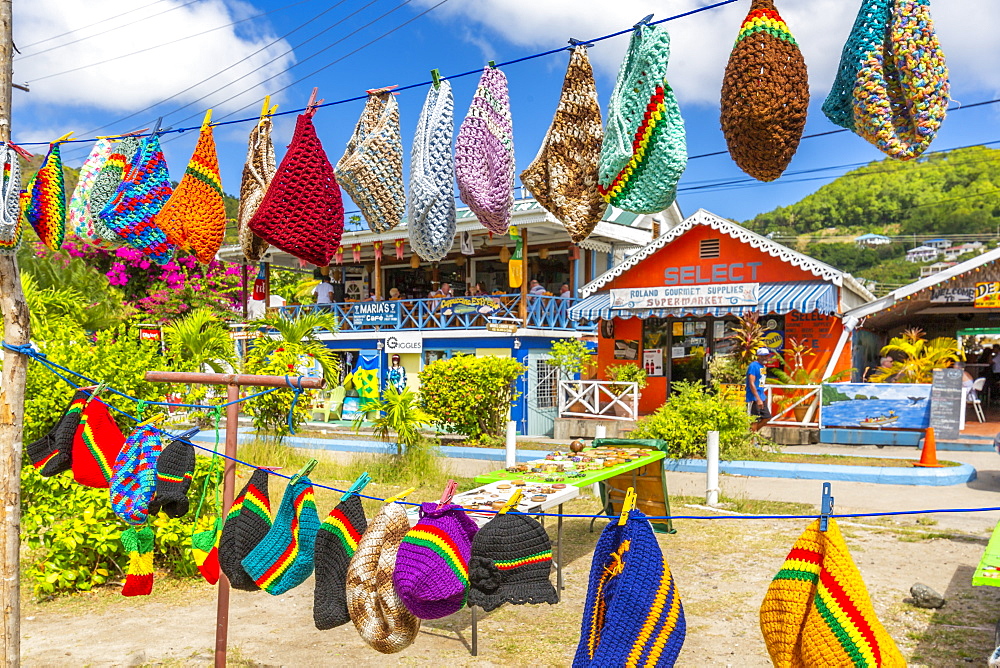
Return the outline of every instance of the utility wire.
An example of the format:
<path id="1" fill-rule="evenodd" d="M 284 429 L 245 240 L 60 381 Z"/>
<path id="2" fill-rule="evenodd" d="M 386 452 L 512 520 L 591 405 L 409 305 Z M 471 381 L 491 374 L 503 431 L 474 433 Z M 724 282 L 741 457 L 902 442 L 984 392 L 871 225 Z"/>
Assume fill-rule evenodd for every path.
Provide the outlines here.
<path id="1" fill-rule="evenodd" d="M 21 47 L 23 49 L 27 49 L 37 45 L 63 37 L 113 20 L 148 8 L 168 0 L 157 0 L 149 4 L 124 12 L 115 15 L 80 28 L 72 29 L 63 33 L 28 44 Z M 162 14 L 191 4 L 198 0 L 189 0 L 187 3 L 138 20 L 97 34 L 99 35 L 124 27 L 130 26 Z M 35 54 L 28 54 L 28 57 Z"/>

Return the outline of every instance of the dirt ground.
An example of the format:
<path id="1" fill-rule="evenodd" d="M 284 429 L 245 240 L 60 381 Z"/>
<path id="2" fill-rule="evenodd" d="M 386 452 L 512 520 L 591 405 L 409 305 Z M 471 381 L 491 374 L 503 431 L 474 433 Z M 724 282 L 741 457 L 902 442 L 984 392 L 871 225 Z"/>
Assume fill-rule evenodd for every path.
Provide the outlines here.
<path id="1" fill-rule="evenodd" d="M 596 535 L 587 532 L 587 520 L 568 519 L 565 526 L 563 602 L 554 606 L 505 606 L 479 620 L 479 657 L 470 656 L 471 620 L 468 610 L 445 619 L 424 623 L 417 641 L 398 655 L 384 656 L 367 647 L 351 624 L 328 631 L 317 631 L 312 624 L 312 580 L 284 595 L 233 592 L 230 622 L 230 666 L 269 666 L 568 666 L 580 635 L 580 620 Z M 902 522 L 840 522 L 879 615 L 912 666 L 983 665 L 993 646 L 993 628 L 1000 616 L 1000 589 L 970 586 L 971 576 L 989 536 L 988 530 L 950 530 L 937 525 L 933 519 L 913 516 Z M 678 520 L 676 534 L 658 536 L 681 593 L 689 629 L 677 666 L 770 667 L 758 624 L 758 608 L 767 586 L 807 521 Z M 123 599 L 114 589 L 42 603 L 26 602 L 23 608 L 22 653 L 24 666 L 209 666 L 214 643 L 215 589 L 205 584 L 160 580 L 149 598 Z M 910 585 L 922 582 L 947 596 L 947 606 L 937 612 L 915 608 L 906 602 Z M 566 508 L 568 513 L 594 512 L 595 501 L 582 498 Z M 675 506 L 674 513 L 705 514 L 700 510 Z"/>

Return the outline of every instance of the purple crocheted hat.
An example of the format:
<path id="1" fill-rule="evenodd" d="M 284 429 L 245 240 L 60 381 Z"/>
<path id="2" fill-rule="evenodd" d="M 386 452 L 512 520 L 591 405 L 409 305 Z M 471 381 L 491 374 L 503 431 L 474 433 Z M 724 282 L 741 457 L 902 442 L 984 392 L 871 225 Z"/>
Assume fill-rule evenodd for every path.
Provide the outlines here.
<path id="1" fill-rule="evenodd" d="M 459 130 L 455 151 L 455 170 L 461 198 L 486 228 L 495 234 L 507 234 L 513 202 L 514 162 L 513 134 L 506 75 L 499 69 L 488 67 L 484 71 L 467 115 Z"/>
<path id="2" fill-rule="evenodd" d="M 398 550 L 393 579 L 395 591 L 410 612 L 420 619 L 435 619 L 454 614 L 465 605 L 469 582 L 468 575 L 468 560 L 470 556 L 472 540 L 478 528 L 461 507 L 451 503 L 438 508 L 434 502 L 421 504 L 421 519 L 404 537 Z"/>

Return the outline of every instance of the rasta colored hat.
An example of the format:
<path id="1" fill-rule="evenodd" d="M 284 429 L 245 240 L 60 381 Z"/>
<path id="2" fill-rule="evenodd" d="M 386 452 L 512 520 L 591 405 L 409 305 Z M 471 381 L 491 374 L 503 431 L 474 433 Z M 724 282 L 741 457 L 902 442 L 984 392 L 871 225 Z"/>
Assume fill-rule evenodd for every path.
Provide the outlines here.
<path id="1" fill-rule="evenodd" d="M 742 25 L 726 68 L 721 97 L 721 124 L 731 156 L 740 168 L 755 179 L 767 182 L 778 178 L 789 164 L 799 144 L 805 125 L 809 99 L 808 77 L 804 59 L 790 30 L 775 8 L 772 0 L 754 0 Z"/>
<path id="2" fill-rule="evenodd" d="M 28 195 L 25 211 L 26 217 L 42 242 L 51 250 L 60 250 L 66 234 L 66 198 L 64 177 L 59 142 L 51 143 L 48 153 L 37 171 L 30 179 L 26 187 Z"/>
<path id="3" fill-rule="evenodd" d="M 149 504 L 155 491 L 156 481 L 156 460 L 163 447 L 160 433 L 151 426 L 138 426 L 128 437 L 113 466 L 113 474 L 109 485 L 111 503 L 114 513 L 126 522 L 133 525 L 140 525 L 146 522 L 149 509 Z"/>
<path id="4" fill-rule="evenodd" d="M 832 122 L 853 131 L 893 158 L 907 160 L 918 157 L 929 147 L 944 119 L 949 101 L 950 87 L 945 59 L 935 32 L 930 13 L 929 0 L 863 0 L 861 8 L 843 50 L 836 79 L 823 105 L 823 111 Z"/>
<path id="5" fill-rule="evenodd" d="M 347 623 L 350 619 L 346 597 L 346 583 L 348 566 L 368 525 L 364 513 L 360 497 L 353 494 L 336 506 L 322 523 L 316 537 L 315 556 L 315 583 L 313 617 L 316 628 L 322 630 L 330 629 Z"/>
<path id="6" fill-rule="evenodd" d="M 42 476 L 49 477 L 70 469 L 72 452 L 73 439 L 81 420 L 81 412 L 89 396 L 86 392 L 76 391 L 64 413 L 45 435 L 26 446 L 26 450 L 33 465 Z"/>
<path id="7" fill-rule="evenodd" d="M 87 203 L 87 213 L 94 235 L 87 241 L 102 248 L 119 246 L 123 243 L 122 239 L 109 227 L 104 223 L 99 214 L 114 198 L 122 182 L 126 169 L 132 162 L 142 148 L 141 140 L 133 136 L 126 136 L 115 145 L 96 178 Z"/>
<path id="8" fill-rule="evenodd" d="M 319 266 L 328 266 L 340 244 L 344 222 L 344 211 L 339 185 L 313 125 L 311 111 L 298 116 L 292 141 L 259 206 L 248 223 L 250 230 L 265 241 L 303 260 Z"/>
<path id="9" fill-rule="evenodd" d="M 637 213 L 656 213 L 669 207 L 675 201 L 677 184 L 686 167 L 687 157 L 685 128 L 675 96 L 666 79 L 670 47 L 669 33 L 656 25 L 644 25 L 634 30 L 610 100 L 600 158 L 598 190 L 607 202 L 622 209 Z"/>
<path id="10" fill-rule="evenodd" d="M 2 144 L 0 148 L 0 163 L 2 163 L 2 182 L 0 182 L 0 255 L 15 253 L 20 246 L 23 235 L 23 219 L 21 213 L 21 184 L 20 169 L 17 154 L 10 145 Z"/>
<path id="11" fill-rule="evenodd" d="M 271 527 L 270 504 L 268 494 L 268 474 L 264 470 L 256 469 L 244 488 L 236 497 L 222 529 L 218 551 L 221 570 L 225 573 L 233 588 L 245 591 L 255 591 L 259 589 L 258 585 L 242 566 L 242 561 L 265 537 Z"/>
<path id="12" fill-rule="evenodd" d="M 682 647 L 686 633 L 686 622 L 679 594 L 669 568 L 650 525 L 643 513 L 634 509 L 623 526 L 612 520 L 603 531 L 595 548 L 583 618 L 581 637 L 573 663 L 574 668 L 613 666 L 673 666 Z"/>
<path id="13" fill-rule="evenodd" d="M 580 45 L 572 50 L 557 110 L 535 159 L 520 175 L 521 180 L 538 202 L 567 228 L 573 243 L 579 243 L 588 237 L 601 219 L 607 206 L 597 189 L 598 170 L 603 134 L 601 114 L 593 71 L 588 58 L 586 46 Z"/>
<path id="14" fill-rule="evenodd" d="M 274 148 L 271 137 L 272 121 L 267 116 L 252 128 L 248 143 L 248 152 L 242 175 L 238 216 L 238 232 L 241 249 L 248 261 L 255 263 L 261 260 L 268 247 L 268 243 L 253 233 L 249 226 L 250 220 L 257 210 L 277 169 Z"/>
<path id="15" fill-rule="evenodd" d="M 120 539 L 128 557 L 128 563 L 122 591 L 123 596 L 149 595 L 152 591 L 153 581 L 153 560 L 154 532 L 148 525 L 138 528 L 130 526 L 121 535 Z"/>
<path id="16" fill-rule="evenodd" d="M 415 640 L 421 623 L 403 604 L 393 586 L 393 572 L 400 543 L 410 528 L 405 509 L 397 503 L 387 503 L 372 520 L 362 537 L 357 550 L 349 563 L 346 586 L 348 610 L 351 618 L 363 640 L 380 653 L 389 654 L 403 650 Z"/>
<path id="17" fill-rule="evenodd" d="M 794 668 L 810 666 L 877 666 L 889 668 L 906 666 L 905 660 L 876 616 L 860 573 L 853 561 L 835 519 L 829 518 L 827 532 L 819 531 L 819 520 L 812 521 L 796 542 L 769 587 L 760 608 L 760 625 L 768 651 L 775 666 L 779 668 Z"/>
<path id="18" fill-rule="evenodd" d="M 89 212 L 89 201 L 96 179 L 113 151 L 113 141 L 106 138 L 100 138 L 95 143 L 90 153 L 80 169 L 77 185 L 73 192 L 68 205 L 68 213 L 67 226 L 74 235 L 87 242 L 100 238 L 96 236 Z"/>
<path id="19" fill-rule="evenodd" d="M 558 603 L 559 597 L 549 578 L 552 562 L 551 542 L 544 528 L 538 521 L 529 516 L 517 514 L 498 514 L 479 530 L 473 540 L 469 568 L 470 587 L 468 604 L 478 606 L 489 612 L 504 603 L 523 604 Z"/>
<path id="20" fill-rule="evenodd" d="M 307 477 L 302 477 L 296 482 L 287 486 L 272 525 L 266 536 L 258 543 L 242 561 L 242 566 L 259 587 L 273 595 L 282 594 L 305 581 L 313 573 L 315 540 L 320 524 L 316 508 L 312 483 Z"/>
<path id="21" fill-rule="evenodd" d="M 158 137 L 155 133 L 144 141 L 141 149 L 126 167 L 122 181 L 111 200 L 99 213 L 100 220 L 127 244 L 140 251 L 156 264 L 164 265 L 174 257 L 174 247 L 156 223 L 155 218 L 172 193 L 168 171 Z"/>
<path id="22" fill-rule="evenodd" d="M 107 489 L 113 474 L 113 465 L 125 442 L 125 438 L 113 418 L 107 405 L 97 398 L 93 398 L 85 402 L 82 410 L 80 422 L 73 438 L 71 454 L 73 477 L 77 483 L 89 487 Z"/>
<path id="23" fill-rule="evenodd" d="M 207 264 L 212 261 L 221 246 L 225 231 L 226 217 L 221 180 L 212 126 L 206 123 L 201 129 L 197 144 L 183 176 L 176 189 L 156 216 L 155 221 L 171 243 L 194 254 L 200 263 Z"/>
<path id="24" fill-rule="evenodd" d="M 476 523 L 468 517 L 464 509 L 459 505 L 449 504 L 439 507 L 437 503 L 430 502 L 421 504 L 419 521 L 404 537 L 399 547 L 393 578 L 395 590 L 408 610 L 420 619 L 436 619 L 453 614 L 465 606 L 469 586 L 468 563 L 473 538 L 478 530 Z"/>
<path id="25" fill-rule="evenodd" d="M 412 248 L 425 261 L 441 261 L 452 248 L 456 230 L 456 205 L 454 196 L 455 170 L 453 149 L 454 123 L 454 100 L 450 82 L 441 80 L 439 88 L 431 86 L 418 119 L 411 158 L 408 220 L 407 225 Z"/>
<path id="26" fill-rule="evenodd" d="M 344 154 L 335 167 L 338 181 L 359 208 L 370 229 L 375 232 L 384 232 L 392 229 L 400 223 L 405 213 L 405 199 L 402 170 L 403 151 L 400 133 L 399 109 L 394 95 L 387 89 L 370 91 L 364 109 Z"/>
<path id="27" fill-rule="evenodd" d="M 494 234 L 506 234 L 510 221 L 515 171 L 512 118 L 509 103 L 507 79 L 503 71 L 498 68 L 487 66 L 484 70 L 468 112 L 460 127 L 455 146 L 455 167 L 460 196 L 483 225 Z"/>
<path id="28" fill-rule="evenodd" d="M 171 518 L 183 517 L 188 511 L 189 505 L 187 494 L 191 484 L 196 462 L 193 446 L 177 438 L 168 444 L 163 450 L 157 460 L 156 469 L 156 484 L 155 495 L 149 507 L 150 514 L 155 515 L 161 510 Z"/>

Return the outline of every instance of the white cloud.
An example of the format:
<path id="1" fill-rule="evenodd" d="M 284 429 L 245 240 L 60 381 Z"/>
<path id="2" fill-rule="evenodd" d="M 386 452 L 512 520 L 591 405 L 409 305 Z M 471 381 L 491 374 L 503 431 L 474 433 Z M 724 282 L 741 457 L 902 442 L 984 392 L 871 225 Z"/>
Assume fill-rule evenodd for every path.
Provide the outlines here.
<path id="1" fill-rule="evenodd" d="M 620 0 L 610 3 L 605 0 L 454 0 L 436 11 L 440 18 L 482 28 L 477 45 L 487 36 L 498 37 L 514 45 L 541 50 L 555 47 L 571 36 L 582 40 L 616 32 L 653 12 L 656 20 L 714 3 L 707 0 L 687 0 L 664 9 L 664 2 L 649 0 Z M 735 3 L 662 24 L 669 30 L 672 39 L 669 75 L 671 84 L 682 103 L 698 103 L 717 106 L 726 62 L 738 29 L 748 9 L 747 3 Z M 995 28 L 1000 22 L 1000 3 L 996 0 L 938 0 L 931 9 L 950 70 L 954 96 L 977 92 L 1000 93 L 1000 40 L 996 39 Z M 776 5 L 803 50 L 809 73 L 813 97 L 825 96 L 832 82 L 843 45 L 849 33 L 860 3 L 856 0 L 779 0 Z M 589 53 L 597 71 L 613 80 L 628 42 L 627 35 L 597 44 Z M 433 0 L 419 0 L 426 5 Z"/>
<path id="2" fill-rule="evenodd" d="M 14 81 L 31 83 L 31 93 L 18 100 L 25 105 L 79 107 L 121 112 L 137 110 L 176 94 L 248 56 L 248 60 L 176 97 L 168 103 L 178 105 L 197 99 L 251 72 L 248 76 L 190 109 L 196 111 L 241 91 L 248 91 L 216 109 L 220 111 L 236 109 L 262 98 L 268 91 L 288 83 L 283 75 L 263 85 L 261 81 L 286 69 L 294 62 L 293 54 L 278 57 L 290 47 L 284 39 L 250 56 L 276 38 L 263 27 L 262 19 L 251 20 L 125 58 L 49 78 L 42 77 L 177 40 L 260 13 L 262 9 L 234 0 L 205 0 L 185 6 L 182 0 L 151 2 L 140 10 L 123 15 L 121 0 L 35 0 L 14 3 L 15 42 L 22 47 L 23 55 L 14 59 Z M 69 34 L 31 47 L 26 46 L 63 33 Z M 110 21 L 86 28 L 107 17 L 117 17 Z M 78 39 L 111 30 L 106 33 L 74 43 Z"/>

